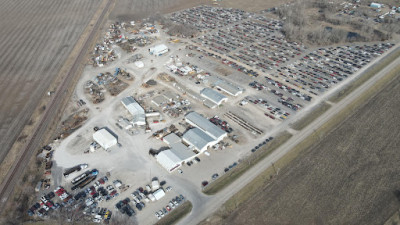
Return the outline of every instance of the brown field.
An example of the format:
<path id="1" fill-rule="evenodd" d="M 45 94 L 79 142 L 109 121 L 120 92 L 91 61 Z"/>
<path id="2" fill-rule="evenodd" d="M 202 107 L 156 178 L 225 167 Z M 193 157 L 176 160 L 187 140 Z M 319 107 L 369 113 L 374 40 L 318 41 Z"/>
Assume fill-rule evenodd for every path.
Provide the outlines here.
<path id="1" fill-rule="evenodd" d="M 212 1 L 206 0 L 145 0 L 147 1 L 139 0 L 118 0 L 114 9 L 110 16 L 110 20 L 138 20 L 149 17 L 153 15 L 160 14 L 165 14 L 170 13 L 188 8 L 194 7 L 198 5 L 207 4 Z"/>
<path id="2" fill-rule="evenodd" d="M 100 1 L 87 1 L 73 0 L 65 1 L 43 0 L 32 1 L 26 0 L 15 1 L 8 0 L 0 2 L 0 15 L 1 19 L 0 26 L 0 48 L 2 53 L 0 57 L 0 76 L 1 80 L 0 87 L 0 134 L 0 161 L 1 163 L 24 126 L 29 123 L 29 119 L 40 100 L 47 92 L 49 86 L 58 73 L 66 58 L 91 18 Z"/>
<path id="3" fill-rule="evenodd" d="M 400 108 L 400 77 L 398 76 L 374 97 L 361 107 L 316 145 L 304 151 L 287 167 L 281 170 L 278 177 L 271 183 L 265 186 L 255 195 L 229 215 L 225 215 L 223 220 L 218 220 L 217 224 L 376 224 L 382 224 L 392 216 L 399 209 L 400 205 L 393 192 L 400 189 L 400 170 L 399 166 L 400 155 L 397 151 L 400 143 L 398 129 L 400 121 L 397 115 Z"/>

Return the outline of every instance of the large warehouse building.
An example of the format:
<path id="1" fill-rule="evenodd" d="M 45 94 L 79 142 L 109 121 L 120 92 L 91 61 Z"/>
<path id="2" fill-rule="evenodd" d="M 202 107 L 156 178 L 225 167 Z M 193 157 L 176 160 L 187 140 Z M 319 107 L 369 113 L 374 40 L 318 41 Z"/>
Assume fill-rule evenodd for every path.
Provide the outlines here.
<path id="1" fill-rule="evenodd" d="M 221 141 L 225 137 L 227 136 L 227 133 L 196 112 L 191 112 L 185 116 L 184 120 L 196 128 L 189 129 L 181 138 L 173 133 L 166 135 L 163 139 L 164 142 L 169 145 L 170 148 L 159 153 L 156 157 L 158 163 L 164 167 L 167 171 L 172 172 L 178 168 L 183 164 L 193 159 L 196 155 L 206 151 L 209 147 L 214 145 Z M 183 144 L 182 141 L 187 144 L 188 145 Z M 198 151 L 195 153 L 194 149 Z"/>
<path id="2" fill-rule="evenodd" d="M 222 140 L 223 138 L 227 136 L 227 133 L 212 123 L 207 119 L 202 116 L 196 112 L 189 112 L 185 117 L 185 121 L 191 125 L 197 127 L 209 136 L 218 142 Z"/>
<path id="3" fill-rule="evenodd" d="M 122 99 L 122 101 L 121 101 L 124 106 L 129 112 L 129 113 L 133 115 L 133 117 L 132 124 L 135 125 L 141 126 L 146 124 L 146 118 L 144 109 L 137 103 L 133 97 L 129 96 Z"/>
<path id="4" fill-rule="evenodd" d="M 93 134 L 93 139 L 102 147 L 106 150 L 111 147 L 117 144 L 117 138 L 110 133 L 107 129 L 104 128 L 97 131 Z"/>

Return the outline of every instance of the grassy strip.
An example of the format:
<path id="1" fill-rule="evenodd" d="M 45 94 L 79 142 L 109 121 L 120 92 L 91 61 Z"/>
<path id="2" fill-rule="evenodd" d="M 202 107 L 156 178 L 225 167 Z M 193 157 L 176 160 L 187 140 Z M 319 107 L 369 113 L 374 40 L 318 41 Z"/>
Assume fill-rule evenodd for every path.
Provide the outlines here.
<path id="1" fill-rule="evenodd" d="M 157 222 L 155 225 L 168 225 L 175 224 L 186 215 L 192 211 L 192 203 L 189 201 L 185 201 L 183 204 L 174 209 L 168 214 Z"/>
<path id="2" fill-rule="evenodd" d="M 266 145 L 262 147 L 245 159 L 235 167 L 215 181 L 211 183 L 205 188 L 203 189 L 203 193 L 210 195 L 215 194 L 229 185 L 260 161 L 266 157 L 276 149 L 286 142 L 293 135 L 286 131 L 285 132 L 280 133 L 277 137 Z"/>
<path id="3" fill-rule="evenodd" d="M 286 167 L 293 160 L 306 150 L 323 140 L 324 137 L 338 126 L 356 110 L 368 102 L 368 100 L 378 93 L 400 73 L 400 66 L 398 66 L 390 71 L 385 77 L 381 79 L 371 88 L 365 92 L 334 117 L 319 128 L 295 147 L 283 157 L 277 161 L 274 165 L 277 169 Z M 251 182 L 248 184 L 240 191 L 233 196 L 226 202 L 218 213 L 221 218 L 225 218 L 242 204 L 256 196 L 256 193 L 265 188 L 274 177 L 275 171 L 272 167 L 269 167 Z"/>
<path id="4" fill-rule="evenodd" d="M 400 48 L 398 48 L 386 56 L 375 65 L 371 68 L 367 70 L 358 78 L 350 84 L 345 87 L 339 92 L 331 97 L 328 101 L 336 102 L 334 103 L 338 102 L 344 98 L 350 93 L 356 89 L 376 74 L 380 71 L 387 66 L 397 58 L 400 57 Z"/>
<path id="5" fill-rule="evenodd" d="M 316 106 L 311 112 L 304 117 L 294 123 L 291 127 L 296 130 L 301 130 L 307 126 L 317 118 L 330 109 L 331 105 L 324 101 Z"/>

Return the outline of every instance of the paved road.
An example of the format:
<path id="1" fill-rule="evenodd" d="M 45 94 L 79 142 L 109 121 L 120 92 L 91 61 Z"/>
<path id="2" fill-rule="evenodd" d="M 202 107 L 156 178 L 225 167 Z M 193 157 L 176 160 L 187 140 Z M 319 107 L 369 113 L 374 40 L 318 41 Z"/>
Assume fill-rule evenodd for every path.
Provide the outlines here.
<path id="1" fill-rule="evenodd" d="M 0 208 L 2 209 L 7 201 L 8 197 L 12 194 L 15 185 L 19 179 L 26 165 L 38 147 L 46 133 L 48 127 L 57 117 L 65 98 L 69 96 L 65 94 L 69 90 L 74 79 L 78 73 L 80 67 L 85 59 L 87 51 L 96 36 L 97 32 L 101 27 L 104 18 L 111 4 L 115 0 L 106 0 L 108 1 L 106 5 L 102 4 L 103 8 L 100 15 L 94 15 L 97 16 L 94 24 L 81 49 L 78 55 L 69 69 L 66 76 L 63 81 L 57 89 L 53 96 L 53 100 L 48 104 L 43 116 L 37 126 L 34 132 L 28 141 L 24 149 L 21 149 L 22 152 L 20 157 L 13 165 L 0 187 Z"/>
<path id="2" fill-rule="evenodd" d="M 197 224 L 218 210 L 222 205 L 225 202 L 232 196 L 243 188 L 261 173 L 269 167 L 272 163 L 277 161 L 303 140 L 314 132 L 314 130 L 321 126 L 331 119 L 347 106 L 351 103 L 365 91 L 372 87 L 378 80 L 382 78 L 391 70 L 400 64 L 400 56 L 388 66 L 346 97 L 341 101 L 335 105 L 323 115 L 314 121 L 300 132 L 296 133 L 291 139 L 267 157 L 252 168 L 226 188 L 213 196 L 212 197 L 201 194 L 203 197 L 196 196 L 195 201 L 191 200 L 193 204 L 193 210 L 190 214 L 178 223 L 184 225 L 189 224 Z M 199 199 L 207 199 L 207 201 L 203 201 Z M 324 97 L 325 100 L 328 96 Z"/>

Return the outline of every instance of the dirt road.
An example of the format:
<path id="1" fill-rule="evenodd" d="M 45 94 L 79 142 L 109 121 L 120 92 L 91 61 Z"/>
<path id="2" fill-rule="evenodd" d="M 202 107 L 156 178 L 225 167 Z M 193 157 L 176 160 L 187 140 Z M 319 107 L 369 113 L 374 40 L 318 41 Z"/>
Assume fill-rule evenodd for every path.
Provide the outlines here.
<path id="1" fill-rule="evenodd" d="M 101 27 L 104 18 L 113 0 L 108 0 L 101 3 L 100 13 L 96 14 L 92 20 L 90 25 L 91 27 L 88 33 L 84 37 L 81 48 L 72 64 L 70 66 L 65 77 L 53 95 L 51 100 L 43 113 L 44 113 L 34 132 L 27 142 L 26 146 L 21 151 L 21 156 L 14 164 L 8 173 L 5 179 L 0 186 L 0 190 L 1 208 L 3 208 L 5 203 L 12 192 L 15 184 L 25 167 L 27 163 L 39 145 L 49 126 L 57 116 L 65 100 L 70 96 L 66 94 L 71 87 L 72 82 L 77 75 L 79 75 L 79 69 L 85 60 L 86 54 L 89 47 L 92 43 L 98 31 Z"/>
<path id="2" fill-rule="evenodd" d="M 297 133 L 286 143 L 279 148 L 269 156 L 255 166 L 234 182 L 228 187 L 210 198 L 203 196 L 209 201 L 195 201 L 191 200 L 193 204 L 193 210 L 191 214 L 182 220 L 181 220 L 179 224 L 197 224 L 219 209 L 223 203 L 229 199 L 233 195 L 240 190 L 247 184 L 270 166 L 274 162 L 275 162 L 287 153 L 294 147 L 311 134 L 319 127 L 324 124 L 353 101 L 365 91 L 372 87 L 378 80 L 385 76 L 386 73 L 397 66 L 400 62 L 400 58 L 398 58 L 383 70 L 369 80 L 356 90 L 350 94 L 340 102 L 336 104 L 329 110 L 301 131 Z"/>

